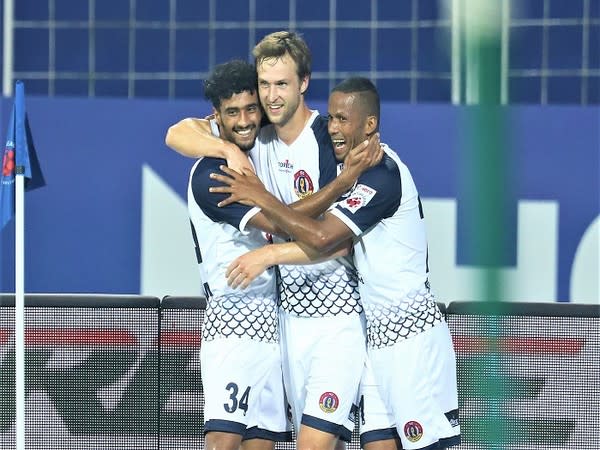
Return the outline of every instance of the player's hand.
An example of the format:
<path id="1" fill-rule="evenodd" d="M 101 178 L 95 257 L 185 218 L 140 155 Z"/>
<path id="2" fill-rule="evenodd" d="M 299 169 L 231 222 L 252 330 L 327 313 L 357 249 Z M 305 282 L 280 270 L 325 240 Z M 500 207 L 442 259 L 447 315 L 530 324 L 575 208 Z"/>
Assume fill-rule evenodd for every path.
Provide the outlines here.
<path id="1" fill-rule="evenodd" d="M 218 207 L 223 207 L 233 203 L 238 202 L 248 206 L 256 206 L 255 199 L 262 194 L 266 193 L 264 186 L 255 174 L 251 170 L 243 169 L 240 173 L 225 166 L 219 166 L 223 174 L 213 173 L 209 174 L 211 178 L 224 184 L 224 186 L 210 187 L 208 192 L 215 193 L 221 193 L 230 194 L 228 198 L 218 203 Z"/>
<path id="2" fill-rule="evenodd" d="M 374 133 L 366 142 L 365 140 L 349 151 L 344 161 L 344 166 L 343 171 L 348 171 L 347 175 L 357 178 L 366 170 L 380 163 L 383 156 L 383 151 L 380 142 L 379 133 Z"/>
<path id="3" fill-rule="evenodd" d="M 246 153 L 240 150 L 238 146 L 231 142 L 225 141 L 224 142 L 226 146 L 224 151 L 228 166 L 240 173 L 241 173 L 243 169 L 247 169 L 253 172 L 255 171 Z M 212 131 L 210 127 L 210 121 L 215 119 L 216 115 L 213 113 L 204 117 L 202 123 L 202 127 L 205 132 L 212 135 Z M 220 127 L 217 121 L 217 126 L 220 131 Z"/>
<path id="4" fill-rule="evenodd" d="M 245 171 L 248 171 L 254 173 L 254 169 L 246 153 L 240 150 L 236 145 L 232 143 L 228 143 L 226 151 L 226 156 L 227 166 L 232 169 L 241 174 Z"/>
<path id="5" fill-rule="evenodd" d="M 227 279 L 227 284 L 234 289 L 238 288 L 243 289 L 247 288 L 252 281 L 266 270 L 268 267 L 262 254 L 263 249 L 261 248 L 246 253 L 240 256 L 230 263 L 226 271 L 225 275 Z"/>

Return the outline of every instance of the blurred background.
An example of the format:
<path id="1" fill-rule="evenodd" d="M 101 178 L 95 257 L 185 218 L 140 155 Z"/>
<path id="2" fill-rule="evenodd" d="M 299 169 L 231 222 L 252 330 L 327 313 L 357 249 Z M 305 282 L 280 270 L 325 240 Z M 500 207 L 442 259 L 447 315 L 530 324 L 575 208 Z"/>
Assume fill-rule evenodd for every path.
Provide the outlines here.
<path id="1" fill-rule="evenodd" d="M 599 303 L 599 206 L 600 0 L 500 0 L 490 3 L 461 0 L 3 0 L 3 98 L 0 127 L 8 123 L 15 80 L 24 80 L 30 124 L 47 186 L 27 194 L 26 292 L 86 292 L 201 295 L 185 204 L 188 173 L 192 163 L 164 146 L 166 128 L 186 116 L 204 116 L 212 110 L 203 97 L 202 81 L 215 65 L 233 58 L 251 59 L 251 49 L 263 36 L 275 30 L 294 29 L 302 33 L 313 53 L 313 74 L 307 97 L 310 106 L 324 112 L 329 91 L 340 79 L 357 74 L 372 78 L 382 95 L 382 137 L 411 168 L 426 207 L 432 285 L 442 301 L 481 299 L 482 293 L 472 286 L 490 264 L 488 256 L 469 251 L 471 237 L 485 229 L 497 237 L 498 257 L 492 262 L 505 290 L 495 293 L 504 300 Z M 483 4 L 494 6 L 491 58 L 478 57 L 472 46 Z M 1 232 L 0 291 L 13 291 L 13 222 Z M 480 103 L 501 105 L 495 129 L 472 114 Z M 465 152 L 477 140 L 485 151 L 478 153 Z M 496 155 L 476 164 L 477 154 Z M 488 187 L 501 196 L 496 199 L 481 187 Z M 482 84 L 492 87 L 484 100 Z"/>
<path id="2" fill-rule="evenodd" d="M 326 112 L 328 92 L 340 79 L 356 74 L 372 78 L 382 95 L 381 135 L 411 169 L 422 199 L 429 242 L 430 282 L 450 324 L 458 357 L 463 449 L 598 449 L 600 241 L 600 0 L 2 0 L 0 134 L 4 139 L 12 111 L 15 80 L 24 81 L 27 113 L 46 186 L 25 194 L 25 291 L 31 295 L 27 309 L 27 448 L 146 448 L 201 448 L 203 398 L 198 374 L 202 293 L 186 208 L 187 177 L 193 162 L 168 149 L 163 140 L 169 126 L 185 117 L 207 115 L 212 109 L 203 97 L 202 82 L 216 64 L 235 58 L 250 59 L 253 45 L 272 30 L 293 29 L 302 33 L 313 53 L 313 74 L 307 95 L 309 107 Z M 10 296 L 0 296 L 0 449 L 15 448 L 14 308 Z M 0 232 L 0 292 L 15 292 L 15 223 L 11 220 Z M 491 311 L 488 300 L 504 300 L 498 311 Z"/>

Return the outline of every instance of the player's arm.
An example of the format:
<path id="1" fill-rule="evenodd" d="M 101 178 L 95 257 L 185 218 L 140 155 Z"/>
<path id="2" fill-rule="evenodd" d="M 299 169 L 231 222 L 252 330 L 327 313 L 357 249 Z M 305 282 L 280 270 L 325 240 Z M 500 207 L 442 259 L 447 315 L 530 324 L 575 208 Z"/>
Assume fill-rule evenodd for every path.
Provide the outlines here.
<path id="1" fill-rule="evenodd" d="M 336 178 L 316 192 L 309 196 L 290 205 L 290 207 L 301 214 L 315 218 L 325 212 L 339 197 L 352 188 L 359 176 L 366 170 L 378 164 L 383 156 L 378 132 L 368 139 L 353 148 L 345 158 L 343 170 Z M 211 192 L 218 193 L 228 193 L 229 197 L 219 203 L 219 206 L 225 206 L 231 203 L 240 202 L 252 206 L 256 206 L 248 192 L 245 183 L 249 182 L 254 184 L 255 189 L 258 189 L 258 184 L 262 184 L 258 178 L 254 177 L 246 180 L 241 177 L 235 177 L 224 169 L 223 171 L 233 177 L 218 179 L 229 185 L 223 187 L 212 189 Z M 251 176 L 251 174 L 242 172 L 243 175 Z"/>
<path id="2" fill-rule="evenodd" d="M 329 252 L 324 253 L 320 253 L 300 242 L 289 242 L 266 245 L 262 247 L 243 254 L 230 263 L 226 272 L 229 285 L 234 288 L 238 287 L 244 289 L 257 277 L 269 267 L 280 264 L 290 264 L 295 265 L 312 264 L 331 259 L 348 255 L 351 247 L 351 241 L 346 241 L 336 248 Z"/>
<path id="3" fill-rule="evenodd" d="M 318 217 L 336 200 L 345 192 L 351 188 L 354 182 L 351 182 L 347 188 L 343 187 L 345 182 L 343 177 L 339 182 L 336 181 L 339 176 L 335 180 L 328 184 L 328 189 L 323 189 L 310 196 L 306 199 L 301 200 L 289 205 L 290 209 L 308 217 Z M 248 225 L 252 227 L 271 234 L 276 235 L 285 239 L 291 237 L 287 231 L 283 229 L 261 210 L 255 213 L 252 218 L 248 221 Z M 230 200 L 236 196 L 232 195 L 218 203 L 218 207 L 225 207 L 235 203 L 239 203 L 249 206 L 258 206 L 250 195 L 250 199 L 243 199 L 239 198 L 236 202 Z M 252 173 L 244 169 L 241 171 L 247 177 L 252 176 L 255 183 L 260 184 L 263 190 L 265 189 L 259 179 Z M 228 187 L 223 186 L 209 188 L 210 193 L 220 193 L 227 192 Z M 222 165 L 221 170 L 227 173 L 235 173 L 226 167 Z M 223 176 L 216 174 L 210 174 L 219 177 Z"/>
<path id="4" fill-rule="evenodd" d="M 325 214 L 323 220 L 317 220 L 305 215 L 291 207 L 282 203 L 266 190 L 256 175 L 247 171 L 240 174 L 221 165 L 220 169 L 227 175 L 211 173 L 210 177 L 227 185 L 225 186 L 211 187 L 208 192 L 221 194 L 236 192 L 237 202 L 250 206 L 257 206 L 261 208 L 260 214 L 280 232 L 273 233 L 279 235 L 283 232 L 295 240 L 305 243 L 320 252 L 328 252 L 344 241 L 352 237 L 353 233 L 341 220 L 331 214 Z M 219 208 L 225 204 L 225 199 L 218 203 Z"/>
<path id="5" fill-rule="evenodd" d="M 278 236 L 285 239 L 289 238 L 289 235 L 285 231 L 280 228 L 265 215 L 262 211 L 259 211 L 248 221 L 248 225 L 254 228 L 270 234 Z"/>
<path id="6" fill-rule="evenodd" d="M 379 139 L 379 134 L 377 133 L 368 139 L 359 144 L 349 152 L 344 161 L 343 169 L 337 177 L 316 192 L 309 196 L 290 205 L 291 208 L 304 215 L 315 218 L 322 214 L 340 197 L 351 189 L 358 178 L 364 171 L 376 165 L 380 162 L 383 155 Z"/>
<path id="7" fill-rule="evenodd" d="M 229 186 L 211 187 L 209 192 L 228 193 L 233 188 L 240 190 L 244 195 L 240 195 L 240 203 L 261 208 L 261 214 L 275 226 L 294 239 L 306 244 L 321 253 L 331 251 L 343 242 L 353 237 L 353 232 L 337 217 L 329 213 L 325 214 L 322 220 L 317 220 L 307 216 L 282 203 L 266 190 L 258 178 L 253 174 L 245 172 L 240 174 L 221 165 L 221 169 L 228 175 L 210 174 L 210 178 L 223 182 Z"/>
<path id="8" fill-rule="evenodd" d="M 340 245 L 354 236 L 352 230 L 341 220 L 331 213 L 324 214 L 323 218 L 319 220 L 308 217 L 298 212 L 282 203 L 269 193 L 265 192 L 256 198 L 256 204 L 261 207 L 266 217 L 271 220 L 274 224 L 294 239 L 307 245 L 321 253 L 331 252 Z"/>
<path id="9" fill-rule="evenodd" d="M 227 161 L 229 167 L 240 172 L 242 168 L 247 168 L 253 170 L 245 153 L 240 150 L 234 143 L 224 140 L 219 137 L 212 134 L 209 121 L 205 119 L 197 118 L 186 118 L 169 127 L 165 139 L 166 145 L 170 148 L 184 156 L 193 158 L 206 157 L 212 157 L 224 159 Z"/>

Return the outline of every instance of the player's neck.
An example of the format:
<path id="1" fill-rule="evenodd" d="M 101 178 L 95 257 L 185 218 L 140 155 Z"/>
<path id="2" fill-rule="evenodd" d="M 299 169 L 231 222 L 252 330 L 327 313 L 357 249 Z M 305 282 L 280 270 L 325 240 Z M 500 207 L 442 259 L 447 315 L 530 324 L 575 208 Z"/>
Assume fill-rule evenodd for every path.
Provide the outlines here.
<path id="1" fill-rule="evenodd" d="M 291 145 L 298 137 L 302 132 L 312 114 L 312 112 L 302 100 L 294 114 L 284 125 L 275 125 L 275 128 L 278 138 L 287 145 Z"/>

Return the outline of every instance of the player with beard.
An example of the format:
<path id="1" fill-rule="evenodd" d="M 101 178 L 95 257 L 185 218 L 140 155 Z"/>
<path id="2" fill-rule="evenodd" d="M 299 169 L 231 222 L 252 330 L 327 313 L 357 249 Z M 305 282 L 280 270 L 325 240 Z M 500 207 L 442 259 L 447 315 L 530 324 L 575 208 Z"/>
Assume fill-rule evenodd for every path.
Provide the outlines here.
<path id="1" fill-rule="evenodd" d="M 385 442 L 393 432 L 401 439 L 401 448 L 413 450 L 443 449 L 460 444 L 456 366 L 456 358 L 449 330 L 430 290 L 427 243 L 422 205 L 410 171 L 394 151 L 384 144 L 385 155 L 380 163 L 362 174 L 353 188 L 338 200 L 319 221 L 294 212 L 270 193 L 252 173 L 245 171 L 241 174 L 223 167 L 228 176 L 218 174 L 213 177 L 229 186 L 213 188 L 213 192 L 232 194 L 224 203 L 237 202 L 261 208 L 264 214 L 296 240 L 323 253 L 352 237 L 354 260 L 360 275 L 360 292 L 367 319 L 368 367 L 362 382 L 361 392 L 365 395 L 364 413 L 369 419 L 369 429 L 361 429 L 361 443 L 365 448 Z M 338 159 L 343 162 L 351 147 L 377 131 L 379 126 L 380 102 L 376 88 L 368 79 L 357 77 L 343 81 L 335 88 L 329 98 L 329 131 Z M 227 270 L 228 282 L 232 287 L 244 287 L 267 267 L 273 264 L 306 262 L 288 258 L 289 247 L 282 254 L 277 245 L 255 250 L 236 259 Z M 389 415 L 374 416 L 372 400 L 378 395 Z"/>
<path id="2" fill-rule="evenodd" d="M 236 203 L 222 208 L 217 207 L 218 198 L 208 194 L 208 187 L 215 184 L 208 176 L 226 161 L 214 158 L 200 158 L 191 169 L 188 187 L 188 207 L 201 277 L 207 301 L 207 307 L 202 328 L 201 375 L 205 400 L 204 418 L 205 448 L 209 450 L 237 450 L 243 442 L 243 449 L 271 450 L 275 441 L 291 441 L 291 427 L 286 418 L 287 407 L 282 380 L 277 311 L 276 283 L 274 271 L 270 269 L 253 281 L 243 293 L 228 287 L 224 280 L 224 271 L 232 257 L 267 244 L 266 238 L 259 231 L 241 232 L 251 216 L 251 208 Z M 254 66 L 242 61 L 232 61 L 216 67 L 205 83 L 205 94 L 214 107 L 214 120 L 210 122 L 215 132 L 245 151 L 253 147 L 260 125 L 262 114 L 256 91 L 256 74 Z"/>
<path id="3" fill-rule="evenodd" d="M 358 280 L 350 259 L 338 259 L 311 266 L 281 265 L 279 282 L 281 339 L 283 360 L 284 384 L 297 434 L 297 449 L 333 449 L 338 439 L 348 441 L 354 428 L 354 414 L 358 388 L 366 357 L 364 314 L 358 292 Z M 304 100 L 311 73 L 311 55 L 306 44 L 297 33 L 283 31 L 270 34 L 257 44 L 253 52 L 255 57 L 260 101 L 271 123 L 261 129 L 254 148 L 249 153 L 258 174 L 269 191 L 288 205 L 316 201 L 325 192 L 342 194 L 354 184 L 356 177 L 347 176 L 349 165 L 337 176 L 337 163 L 331 140 L 327 132 L 327 118 L 308 108 Z M 209 155 L 224 158 L 231 164 L 240 152 L 232 144 L 220 143 L 208 149 L 209 143 L 198 138 L 200 133 L 189 120 L 172 126 L 167 145 L 187 156 Z M 369 152 L 379 149 L 378 137 L 374 134 L 369 141 Z M 338 197 L 322 203 L 320 213 Z M 316 218 L 315 212 L 297 211 Z M 257 214 L 264 217 L 263 213 L 256 209 Z M 359 151 L 365 144 L 358 144 Z"/>

